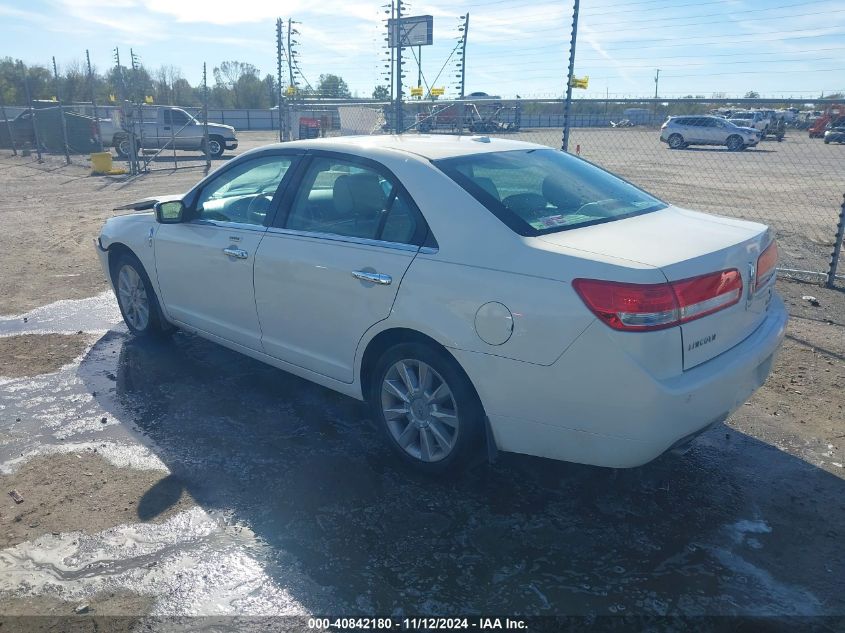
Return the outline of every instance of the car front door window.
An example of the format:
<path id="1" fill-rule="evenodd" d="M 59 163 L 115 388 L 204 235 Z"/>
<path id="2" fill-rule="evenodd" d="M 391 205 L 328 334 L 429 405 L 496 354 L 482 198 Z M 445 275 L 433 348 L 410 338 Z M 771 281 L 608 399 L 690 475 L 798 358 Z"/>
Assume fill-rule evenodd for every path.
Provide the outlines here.
<path id="1" fill-rule="evenodd" d="M 194 219 L 201 220 L 230 222 L 252 225 L 263 225 L 277 189 L 292 163 L 293 157 L 276 155 L 262 157 L 247 161 L 225 171 L 208 183 L 202 190 L 195 204 Z"/>

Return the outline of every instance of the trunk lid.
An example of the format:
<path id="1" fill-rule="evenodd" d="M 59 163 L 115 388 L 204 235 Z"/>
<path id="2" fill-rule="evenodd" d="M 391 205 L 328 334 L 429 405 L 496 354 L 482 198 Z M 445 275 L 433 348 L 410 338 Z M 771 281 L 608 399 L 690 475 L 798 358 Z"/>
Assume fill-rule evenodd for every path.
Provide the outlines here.
<path id="1" fill-rule="evenodd" d="M 627 219 L 545 235 L 539 239 L 564 247 L 618 258 L 657 267 L 670 282 L 735 268 L 741 275 L 743 283 L 740 299 L 736 304 L 707 316 L 680 325 L 681 334 L 683 369 L 690 369 L 732 348 L 752 333 L 765 318 L 773 293 L 774 278 L 763 288 L 752 290 L 756 275 L 757 259 L 771 241 L 771 234 L 766 225 L 669 207 L 662 210 Z"/>

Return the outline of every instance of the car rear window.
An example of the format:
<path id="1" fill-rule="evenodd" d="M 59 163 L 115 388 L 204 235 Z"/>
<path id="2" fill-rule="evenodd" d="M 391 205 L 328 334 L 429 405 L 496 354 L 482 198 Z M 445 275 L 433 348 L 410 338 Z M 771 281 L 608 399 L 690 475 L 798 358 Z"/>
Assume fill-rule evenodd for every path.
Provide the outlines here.
<path id="1" fill-rule="evenodd" d="M 435 165 L 469 193 L 516 233 L 525 236 L 534 236 L 617 220 L 665 208 L 666 204 L 623 180 L 581 159 L 558 150 L 546 149 L 531 149 L 477 154 L 433 161 Z"/>

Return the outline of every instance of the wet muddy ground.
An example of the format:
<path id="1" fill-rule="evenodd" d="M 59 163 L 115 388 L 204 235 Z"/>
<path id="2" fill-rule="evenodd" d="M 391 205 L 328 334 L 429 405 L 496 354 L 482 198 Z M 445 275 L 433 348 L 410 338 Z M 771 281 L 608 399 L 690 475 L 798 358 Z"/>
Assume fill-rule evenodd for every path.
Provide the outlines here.
<path id="1" fill-rule="evenodd" d="M 779 282 L 793 315 L 784 349 L 767 384 L 725 424 L 706 433 L 684 456 L 666 456 L 638 470 L 610 470 L 505 454 L 492 466 L 480 462 L 459 478 L 434 481 L 411 474 L 387 453 L 364 405 L 182 332 L 165 341 L 139 340 L 128 334 L 109 295 L 57 304 L 0 322 L 0 337 L 73 332 L 91 343 L 58 371 L 0 378 L 0 613 L 70 613 L 84 605 L 88 613 L 401 615 L 487 613 L 604 615 L 611 614 L 730 615 L 845 615 L 845 432 L 842 390 L 845 385 L 845 294 L 805 284 Z M 18 505 L 5 493 L 14 487 L 25 500 Z M 819 307 L 800 298 L 817 296 Z"/>

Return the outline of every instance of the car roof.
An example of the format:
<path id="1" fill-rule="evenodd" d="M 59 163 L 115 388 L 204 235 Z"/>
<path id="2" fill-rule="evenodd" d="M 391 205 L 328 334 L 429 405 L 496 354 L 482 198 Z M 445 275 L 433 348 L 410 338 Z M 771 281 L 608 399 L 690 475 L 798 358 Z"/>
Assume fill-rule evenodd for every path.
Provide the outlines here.
<path id="1" fill-rule="evenodd" d="M 454 135 L 436 135 L 408 134 L 400 135 L 344 136 L 340 137 L 302 140 L 264 146 L 257 149 L 307 149 L 343 152 L 357 154 L 365 153 L 369 150 L 391 150 L 409 153 L 431 160 L 462 156 L 474 154 L 514 150 L 543 149 L 550 149 L 548 146 L 514 140 L 475 135 L 458 136 Z"/>

